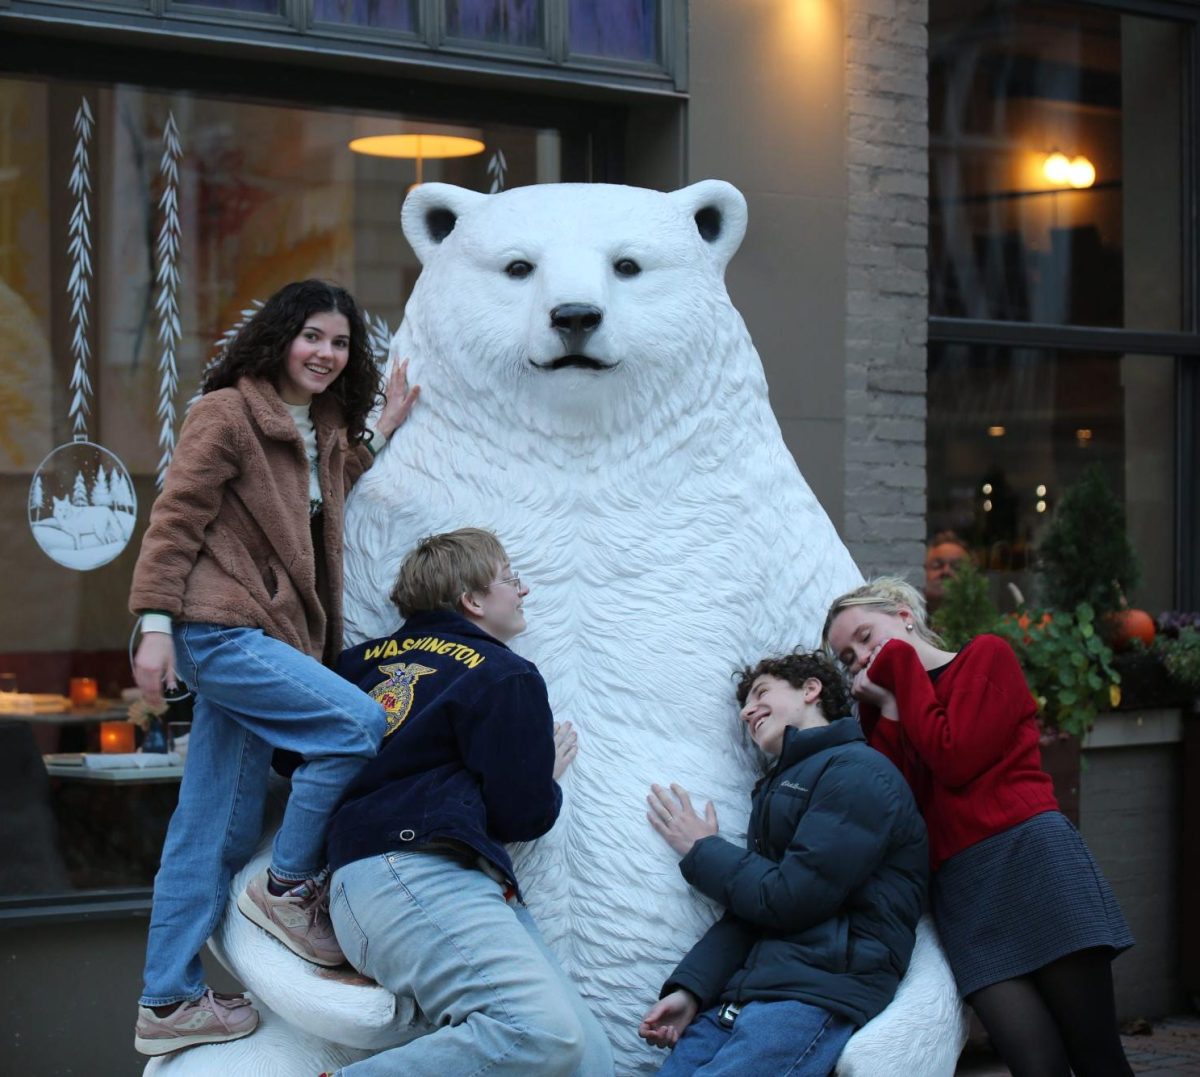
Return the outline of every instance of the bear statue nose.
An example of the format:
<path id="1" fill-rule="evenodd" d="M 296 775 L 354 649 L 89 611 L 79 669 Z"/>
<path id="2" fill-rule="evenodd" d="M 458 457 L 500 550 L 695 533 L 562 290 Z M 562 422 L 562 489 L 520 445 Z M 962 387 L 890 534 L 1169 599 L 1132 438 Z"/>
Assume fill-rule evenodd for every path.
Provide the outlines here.
<path id="1" fill-rule="evenodd" d="M 551 327 L 562 333 L 574 335 L 592 332 L 600 325 L 603 316 L 601 309 L 588 304 L 570 303 L 557 306 L 550 311 Z"/>

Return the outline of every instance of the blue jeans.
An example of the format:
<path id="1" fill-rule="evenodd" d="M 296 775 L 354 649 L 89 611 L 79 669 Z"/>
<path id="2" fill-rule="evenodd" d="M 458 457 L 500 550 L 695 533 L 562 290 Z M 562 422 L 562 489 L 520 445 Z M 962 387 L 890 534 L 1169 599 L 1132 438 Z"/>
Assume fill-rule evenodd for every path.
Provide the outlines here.
<path id="1" fill-rule="evenodd" d="M 501 885 L 464 858 L 449 852 L 427 850 L 372 856 L 339 868 L 333 875 L 330 912 L 338 940 L 353 966 L 396 994 L 415 998 L 423 1019 L 411 1041 L 339 1070 L 340 1077 L 378 1077 L 402 1073 L 410 1077 L 468 1077 L 486 1072 L 489 1077 L 570 1077 L 612 1077 L 613 1061 L 607 1037 L 549 951 L 527 909 L 514 900 L 506 901 Z"/>
<path id="2" fill-rule="evenodd" d="M 729 1029 L 718 1022 L 719 1006 L 699 1014 L 680 1039 L 659 1072 L 660 1077 L 685 1077 L 696 1073 L 705 1077 L 739 1077 L 746 1074 L 768 1074 L 795 1077 L 825 1077 L 832 1072 L 855 1027 L 851 1021 L 820 1008 L 796 1001 L 746 1003 Z"/>
<path id="3" fill-rule="evenodd" d="M 367 759 L 376 754 L 387 722 L 383 708 L 358 688 L 307 655 L 254 629 L 181 622 L 174 629 L 178 673 L 195 692 L 193 720 L 178 804 L 170 822 L 155 883 L 141 1005 L 164 1005 L 200 996 L 205 988 L 199 953 L 223 914 L 231 877 L 250 859 L 260 838 L 271 757 L 275 748 L 291 749 L 305 760 L 293 775 L 291 793 L 273 846 L 272 869 L 281 879 L 298 881 L 312 877 L 324 864 L 324 839 L 330 814 L 345 787 Z"/>

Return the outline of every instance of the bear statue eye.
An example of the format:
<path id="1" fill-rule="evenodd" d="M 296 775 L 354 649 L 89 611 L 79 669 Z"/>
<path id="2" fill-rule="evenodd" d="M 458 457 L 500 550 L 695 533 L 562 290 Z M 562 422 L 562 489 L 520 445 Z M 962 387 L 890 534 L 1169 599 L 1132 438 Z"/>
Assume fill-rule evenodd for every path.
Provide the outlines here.
<path id="1" fill-rule="evenodd" d="M 637 262 L 629 258 L 624 258 L 617 260 L 614 264 L 614 270 L 619 276 L 628 277 L 632 277 L 641 273 L 641 267 Z"/>
<path id="2" fill-rule="evenodd" d="M 533 272 L 534 266 L 527 261 L 521 260 L 514 260 L 505 267 L 505 273 L 515 279 L 523 279 L 529 276 Z"/>

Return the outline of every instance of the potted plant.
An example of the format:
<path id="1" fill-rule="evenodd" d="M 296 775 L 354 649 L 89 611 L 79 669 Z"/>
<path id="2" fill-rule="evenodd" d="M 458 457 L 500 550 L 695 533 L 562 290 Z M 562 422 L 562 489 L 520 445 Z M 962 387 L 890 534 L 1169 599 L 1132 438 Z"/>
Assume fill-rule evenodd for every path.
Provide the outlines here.
<path id="1" fill-rule="evenodd" d="M 1054 781 L 1056 795 L 1064 814 L 1078 824 L 1081 737 L 1092 727 L 1099 712 L 1116 705 L 1119 698 L 1120 675 L 1113 666 L 1113 653 L 1098 630 L 1095 610 L 1086 602 L 1078 603 L 1072 611 L 1020 608 L 1014 614 L 1000 615 L 987 596 L 986 581 L 971 565 L 964 565 L 946 585 L 944 601 L 933 620 L 933 626 L 951 648 L 958 649 L 980 632 L 991 632 L 1007 640 L 1015 652 L 1039 711 L 1042 763 Z"/>

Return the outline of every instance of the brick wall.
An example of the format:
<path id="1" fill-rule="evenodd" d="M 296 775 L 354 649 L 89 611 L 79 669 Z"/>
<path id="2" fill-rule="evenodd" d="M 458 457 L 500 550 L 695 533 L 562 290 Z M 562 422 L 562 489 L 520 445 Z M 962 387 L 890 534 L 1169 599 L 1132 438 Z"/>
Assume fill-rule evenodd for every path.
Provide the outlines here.
<path id="1" fill-rule="evenodd" d="M 926 498 L 925 430 L 928 194 L 927 61 L 927 0 L 850 0 L 847 10 L 847 146 L 848 192 L 844 539 L 864 574 L 899 573 L 918 583 L 924 554 Z"/>

